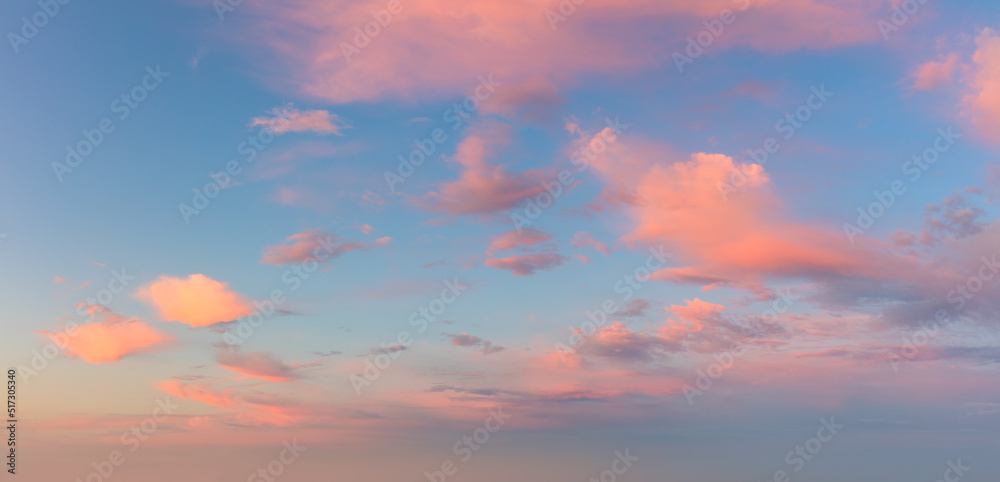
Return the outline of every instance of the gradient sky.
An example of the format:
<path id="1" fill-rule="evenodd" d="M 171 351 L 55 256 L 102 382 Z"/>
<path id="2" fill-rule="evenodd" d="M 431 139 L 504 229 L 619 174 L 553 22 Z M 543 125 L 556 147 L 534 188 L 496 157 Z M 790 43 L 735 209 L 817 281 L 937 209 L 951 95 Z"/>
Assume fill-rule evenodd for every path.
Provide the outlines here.
<path id="1" fill-rule="evenodd" d="M 997 481 L 1000 443 L 1000 265 L 1000 3 L 986 1 L 780 0 L 346 0 L 93 2 L 6 1 L 0 9 L 9 45 L 2 50 L 0 197 L 0 303 L 4 308 L 0 348 L 7 367 L 18 371 L 18 478 L 31 481 L 250 482 L 269 478 L 284 481 L 576 481 L 676 482 L 769 481 Z M 287 461 L 293 445 L 307 448 Z"/>

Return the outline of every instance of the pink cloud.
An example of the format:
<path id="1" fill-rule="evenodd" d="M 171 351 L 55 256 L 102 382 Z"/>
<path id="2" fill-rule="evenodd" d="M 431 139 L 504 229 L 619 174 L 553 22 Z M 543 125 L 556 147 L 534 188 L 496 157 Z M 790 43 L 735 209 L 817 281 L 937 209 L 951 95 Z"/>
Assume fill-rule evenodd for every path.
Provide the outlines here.
<path id="1" fill-rule="evenodd" d="M 222 367 L 235 372 L 257 378 L 277 382 L 293 380 L 298 377 L 293 368 L 278 360 L 268 353 L 261 352 L 245 353 L 221 347 L 216 359 Z"/>
<path id="2" fill-rule="evenodd" d="M 447 335 L 451 340 L 451 345 L 459 347 L 475 347 L 480 348 L 484 355 L 488 355 L 505 350 L 505 347 L 493 344 L 491 341 L 483 339 L 477 336 L 467 334 L 463 332 L 461 335 Z"/>
<path id="3" fill-rule="evenodd" d="M 551 270 L 563 264 L 566 258 L 557 254 L 548 253 L 546 254 L 518 255 L 502 258 L 492 259 L 488 259 L 483 263 L 487 266 L 502 269 L 511 270 L 514 276 L 527 276 L 532 275 L 537 271 Z"/>
<path id="4" fill-rule="evenodd" d="M 137 318 L 126 318 L 111 311 L 100 305 L 86 305 L 87 312 L 97 314 L 102 321 L 86 324 L 60 333 L 50 333 L 44 330 L 38 332 L 43 335 L 64 343 L 64 349 L 70 355 L 91 364 L 110 363 L 131 355 L 148 352 L 158 345 L 174 340 L 171 336 L 160 332 L 147 323 Z"/>
<path id="5" fill-rule="evenodd" d="M 737 164 L 728 155 L 696 153 L 687 162 L 659 163 L 658 159 L 670 155 L 669 150 L 639 144 L 636 149 L 619 149 L 620 145 L 612 145 L 609 156 L 594 163 L 595 167 L 612 182 L 616 181 L 640 201 L 631 207 L 635 227 L 625 238 L 625 242 L 669 246 L 691 265 L 666 268 L 656 275 L 658 279 L 713 284 L 751 283 L 768 276 L 889 276 L 884 269 L 891 261 L 876 262 L 875 254 L 861 247 L 853 249 L 843 233 L 826 226 L 791 221 L 780 199 L 773 193 L 771 180 L 761 166 L 754 164 Z"/>
<path id="6" fill-rule="evenodd" d="M 269 110 L 271 115 L 253 118 L 249 126 L 264 126 L 271 129 L 274 133 L 279 135 L 290 132 L 314 132 L 322 134 L 329 134 L 342 135 L 340 130 L 351 127 L 340 117 L 325 110 L 311 110 L 299 111 L 291 103 Z"/>
<path id="7" fill-rule="evenodd" d="M 579 232 L 575 234 L 571 242 L 574 248 L 578 248 L 586 246 L 590 246 L 607 256 L 610 255 L 610 248 L 605 243 L 594 240 L 590 233 L 583 231 L 585 232 Z"/>
<path id="8" fill-rule="evenodd" d="M 546 242 L 552 239 L 553 235 L 542 232 L 530 227 L 517 231 L 519 230 L 512 230 L 494 237 L 491 243 L 487 249 L 487 253 L 491 254 L 495 252 L 506 251 L 519 247 L 535 245 Z"/>
<path id="9" fill-rule="evenodd" d="M 208 326 L 217 323 L 235 320 L 253 313 L 253 306 L 244 297 L 228 288 L 228 283 L 220 282 L 201 274 L 193 274 L 184 279 L 162 276 L 159 280 L 140 290 L 137 296 L 155 306 L 163 320 L 176 321 L 196 327 Z"/>
<path id="10" fill-rule="evenodd" d="M 292 244 L 275 246 L 266 248 L 260 263 L 264 264 L 279 265 L 297 264 L 312 261 L 322 263 L 339 257 L 345 253 L 356 250 L 366 250 L 378 247 L 385 247 L 392 239 L 388 237 L 380 238 L 371 243 L 367 243 L 348 241 L 335 234 L 328 233 L 319 228 L 312 228 L 285 238 Z"/>
<path id="11" fill-rule="evenodd" d="M 985 139 L 995 142 L 1000 142 L 1000 131 L 996 128 L 1000 123 L 1000 35 L 995 31 L 986 27 L 976 39 L 977 50 L 973 56 L 973 65 L 971 77 L 968 81 L 973 92 L 964 98 L 964 105 L 973 125 Z"/>
<path id="12" fill-rule="evenodd" d="M 415 203 L 430 211 L 448 214 L 453 216 L 468 215 L 489 215 L 514 208 L 527 198 L 545 191 L 542 183 L 552 179 L 538 171 L 511 172 L 502 164 L 491 164 L 487 159 L 498 156 L 501 146 L 509 142 L 510 127 L 499 124 L 491 124 L 486 127 L 476 127 L 458 146 L 451 162 L 460 166 L 462 171 L 457 180 L 442 184 L 439 190 L 430 192 Z"/>
<path id="13" fill-rule="evenodd" d="M 486 0 L 471 2 L 460 0 L 413 0 L 402 4 L 402 10 L 373 38 L 355 40 L 356 30 L 372 20 L 372 4 L 362 1 L 292 0 L 242 6 L 250 21 L 236 39 L 249 44 L 261 67 L 267 66 L 268 79 L 310 97 L 338 103 L 392 98 L 419 99 L 449 95 L 474 89 L 476 77 L 492 73 L 499 82 L 519 87 L 525 93 L 509 94 L 518 105 L 526 105 L 525 99 L 555 102 L 544 84 L 568 84 L 589 73 L 626 73 L 673 62 L 670 52 L 685 49 L 685 38 L 702 28 L 702 21 L 717 20 L 724 9 L 734 12 L 736 19 L 711 46 L 720 51 L 739 45 L 767 51 L 793 51 L 803 48 L 823 49 L 881 40 L 875 21 L 888 10 L 886 1 L 846 0 L 834 3 L 817 0 L 778 0 L 735 2 L 728 0 L 689 1 L 685 0 L 589 0 L 563 21 L 552 22 L 552 14 L 558 12 L 558 4 L 549 2 Z"/>
<path id="14" fill-rule="evenodd" d="M 920 66 L 912 73 L 913 81 L 912 90 L 932 90 L 937 88 L 952 81 L 958 71 L 960 65 L 958 53 L 952 53 L 941 61 L 930 61 Z"/>

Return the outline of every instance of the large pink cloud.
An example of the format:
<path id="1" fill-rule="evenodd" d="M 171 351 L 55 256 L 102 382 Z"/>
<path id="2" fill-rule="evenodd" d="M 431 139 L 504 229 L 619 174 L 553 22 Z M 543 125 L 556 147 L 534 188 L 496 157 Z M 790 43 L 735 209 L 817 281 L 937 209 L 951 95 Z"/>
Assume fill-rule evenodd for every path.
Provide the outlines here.
<path id="1" fill-rule="evenodd" d="M 175 338 L 160 332 L 147 323 L 137 318 L 127 318 L 112 312 L 103 306 L 90 305 L 86 307 L 88 311 L 97 315 L 102 320 L 57 333 L 51 333 L 44 330 L 38 332 L 64 345 L 65 351 L 71 356 L 79 358 L 88 363 L 97 364 L 115 362 L 127 356 L 147 352 Z"/>
<path id="2" fill-rule="evenodd" d="M 686 37 L 704 30 L 703 21 L 717 20 L 725 9 L 735 12 L 735 18 L 713 42 L 708 52 L 732 46 L 745 46 L 768 51 L 791 51 L 803 48 L 827 48 L 881 40 L 875 20 L 891 13 L 887 1 L 845 0 L 831 3 L 819 0 L 709 0 L 697 2 L 685 0 L 590 0 L 560 13 L 560 3 L 546 0 L 409 0 L 398 2 L 396 15 L 381 14 L 384 26 L 374 23 L 371 11 L 385 11 L 388 3 L 354 0 L 293 0 L 242 5 L 240 15 L 254 19 L 238 39 L 251 45 L 262 70 L 267 68 L 267 81 L 311 97 L 337 103 L 391 97 L 413 99 L 467 92 L 474 88 L 480 75 L 494 74 L 497 81 L 521 85 L 536 78 L 534 92 L 545 92 L 547 82 L 570 83 L 587 73 L 632 71 L 672 62 L 671 52 L 684 50 Z M 367 26 L 374 37 L 358 34 Z M 515 97 L 537 99 L 534 93 Z"/>
<path id="3" fill-rule="evenodd" d="M 231 290 L 226 283 L 214 280 L 202 274 L 193 274 L 184 279 L 162 276 L 159 280 L 140 290 L 138 296 L 156 307 L 162 319 L 169 321 L 176 321 L 197 327 L 206 326 L 217 323 L 235 320 L 253 313 L 253 305 L 239 294 Z"/>
<path id="4" fill-rule="evenodd" d="M 687 160 L 675 160 L 677 156 L 666 147 L 638 142 L 623 145 L 619 142 L 611 145 L 607 155 L 592 163 L 610 185 L 615 185 L 633 199 L 629 212 L 633 218 L 632 229 L 624 238 L 627 243 L 653 246 L 662 245 L 675 252 L 678 261 L 687 265 L 665 268 L 656 274 L 656 278 L 667 281 L 696 283 L 708 286 L 728 285 L 753 286 L 771 277 L 869 276 L 879 278 L 890 277 L 887 267 L 900 267 L 891 256 L 881 259 L 872 251 L 862 246 L 851 246 L 843 232 L 826 224 L 793 220 L 780 197 L 775 194 L 772 182 L 762 166 L 736 163 L 728 155 L 695 153 Z"/>

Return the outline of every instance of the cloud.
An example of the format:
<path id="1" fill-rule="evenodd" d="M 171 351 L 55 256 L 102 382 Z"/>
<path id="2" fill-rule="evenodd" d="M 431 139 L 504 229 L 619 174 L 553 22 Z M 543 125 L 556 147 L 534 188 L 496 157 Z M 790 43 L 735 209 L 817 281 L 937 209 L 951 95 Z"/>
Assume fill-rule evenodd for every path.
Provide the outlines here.
<path id="1" fill-rule="evenodd" d="M 62 332 L 52 333 L 42 330 L 38 332 L 57 341 L 63 341 L 66 353 L 91 364 L 112 363 L 131 355 L 149 352 L 160 345 L 175 339 L 171 336 L 160 332 L 147 323 L 137 318 L 125 318 L 100 305 L 85 305 L 88 313 L 96 314 L 102 321 L 82 325 Z"/>
<path id="2" fill-rule="evenodd" d="M 312 228 L 285 238 L 292 244 L 275 246 L 266 248 L 260 263 L 264 264 L 279 265 L 298 264 L 312 261 L 323 263 L 339 257 L 345 253 L 355 250 L 366 250 L 387 245 L 392 239 L 388 237 L 380 238 L 371 243 L 367 243 L 348 241 L 337 235 L 326 232 L 319 228 Z"/>
<path id="3" fill-rule="evenodd" d="M 735 12 L 736 22 L 726 26 L 725 34 L 714 40 L 715 52 L 742 45 L 765 51 L 794 51 L 804 48 L 823 49 L 882 40 L 875 21 L 888 10 L 888 2 L 861 0 L 779 0 L 734 2 L 730 0 L 589 0 L 561 22 L 546 21 L 560 8 L 555 3 L 532 1 L 512 2 L 500 0 L 413 0 L 361 49 L 354 45 L 357 28 L 371 20 L 371 4 L 360 1 L 292 0 L 241 6 L 246 30 L 233 33 L 233 39 L 245 44 L 269 82 L 311 98 L 337 103 L 386 99 L 434 99 L 473 89 L 476 77 L 489 73 L 516 92 L 507 94 L 511 99 L 493 108 L 508 113 L 509 105 L 537 107 L 517 113 L 526 118 L 541 117 L 560 102 L 547 84 L 566 86 L 589 74 L 627 74 L 674 63 L 672 51 L 683 51 L 685 39 L 703 21 L 717 20 L 724 10 Z"/>
<path id="4" fill-rule="evenodd" d="M 571 241 L 573 247 L 578 248 L 586 246 L 590 246 L 607 256 L 610 255 L 610 248 L 605 243 L 594 240 L 590 233 L 584 231 L 576 233 Z"/>
<path id="5" fill-rule="evenodd" d="M 982 30 L 976 40 L 977 49 L 973 56 L 973 66 L 971 70 L 971 78 L 967 79 L 973 92 L 964 98 L 964 106 L 971 120 L 972 124 L 984 138 L 994 142 L 1000 142 L 1000 131 L 996 127 L 1000 122 L 1000 37 L 995 30 L 987 28 Z"/>
<path id="6" fill-rule="evenodd" d="M 595 333 L 584 338 L 583 343 L 576 347 L 576 352 L 583 357 L 596 357 L 616 360 L 649 362 L 659 357 L 661 352 L 679 350 L 679 344 L 653 334 L 632 331 L 623 322 L 616 322 L 611 325 L 600 329 Z"/>
<path id="7" fill-rule="evenodd" d="M 546 242 L 553 238 L 552 234 L 545 233 L 530 227 L 520 230 L 512 230 L 494 237 L 491 243 L 487 249 L 487 254 L 493 254 L 494 252 L 507 251 L 511 250 L 515 248 L 534 245 Z"/>
<path id="8" fill-rule="evenodd" d="M 305 420 L 308 412 L 292 401 L 275 399 L 274 397 L 246 395 L 242 395 L 230 388 L 217 388 L 213 382 L 185 383 L 177 380 L 158 382 L 155 386 L 165 393 L 184 399 L 193 400 L 220 408 L 232 414 L 230 422 L 239 425 L 262 426 L 292 426 Z"/>
<path id="9" fill-rule="evenodd" d="M 952 81 L 961 66 L 960 61 L 960 57 L 958 53 L 952 53 L 943 60 L 939 61 L 930 61 L 919 66 L 911 75 L 913 80 L 912 89 L 918 91 L 933 90 Z"/>
<path id="10" fill-rule="evenodd" d="M 224 347 L 220 347 L 216 360 L 222 367 L 235 372 L 253 377 L 276 382 L 289 381 L 298 378 L 294 368 L 276 359 L 268 353 L 258 352 L 245 353 Z"/>
<path id="11" fill-rule="evenodd" d="M 558 254 L 550 253 L 545 254 L 518 255 L 502 258 L 492 259 L 488 259 L 483 263 L 487 266 L 502 269 L 511 270 L 514 276 L 527 276 L 532 275 L 537 271 L 550 270 L 562 265 L 567 258 Z"/>
<path id="12" fill-rule="evenodd" d="M 510 127 L 502 124 L 490 124 L 484 127 L 478 126 L 460 142 L 450 163 L 460 165 L 462 170 L 457 180 L 443 183 L 438 190 L 416 200 L 415 204 L 429 211 L 448 214 L 453 216 L 472 215 L 487 216 L 514 208 L 526 198 L 545 191 L 542 183 L 551 179 L 538 170 L 530 170 L 522 172 L 511 172 L 502 164 L 495 165 L 486 160 L 498 156 L 500 147 L 510 141 Z"/>
<path id="13" fill-rule="evenodd" d="M 905 266 L 891 257 L 881 256 L 863 246 L 852 247 L 843 233 L 827 225 L 792 220 L 782 201 L 773 193 L 773 184 L 762 166 L 754 164 L 739 164 L 723 154 L 695 153 L 688 161 L 670 162 L 670 150 L 662 146 L 638 142 L 628 145 L 612 144 L 605 156 L 591 163 L 604 178 L 635 197 L 637 201 L 629 206 L 633 228 L 623 239 L 630 245 L 667 246 L 674 252 L 678 261 L 688 266 L 665 267 L 653 276 L 657 280 L 703 284 L 708 288 L 727 285 L 757 289 L 764 280 L 776 277 L 822 279 L 845 276 L 868 276 L 888 279 Z"/>
<path id="14" fill-rule="evenodd" d="M 979 219 L 986 214 L 984 209 L 969 203 L 963 194 L 955 192 L 939 205 L 930 204 L 925 209 L 926 216 L 925 221 L 925 226 L 918 239 L 925 244 L 934 244 L 941 236 L 952 236 L 960 238 L 982 233 L 986 224 Z"/>
<path id="15" fill-rule="evenodd" d="M 477 336 L 467 334 L 463 332 L 461 335 L 446 335 L 450 338 L 452 346 L 465 347 L 479 347 L 485 356 L 489 355 L 506 349 L 505 347 L 493 344 L 491 341 L 483 339 Z"/>
<path id="16" fill-rule="evenodd" d="M 635 299 L 628 302 L 624 308 L 615 312 L 614 315 L 618 317 L 634 317 L 643 316 L 650 305 L 649 300 L 639 299 Z"/>
<path id="17" fill-rule="evenodd" d="M 321 134 L 329 134 L 342 135 L 340 130 L 351 127 L 341 117 L 326 110 L 309 110 L 301 111 L 295 108 L 291 103 L 267 111 L 272 115 L 253 118 L 249 127 L 264 126 L 272 130 L 275 134 L 279 135 L 291 132 L 315 132 Z"/>
<path id="18" fill-rule="evenodd" d="M 155 282 L 139 291 L 138 297 L 152 304 L 159 312 L 161 318 L 167 321 L 176 321 L 196 327 L 208 326 L 217 323 L 235 320 L 253 313 L 253 306 L 244 297 L 228 288 L 228 283 L 219 282 L 201 274 L 193 274 L 184 279 L 162 276 Z"/>
<path id="19" fill-rule="evenodd" d="M 380 347 L 373 347 L 368 353 L 372 355 L 387 354 L 392 354 L 401 352 L 406 350 L 410 348 L 410 346 L 401 345 L 401 344 L 391 346 L 387 347 L 378 346 Z"/>

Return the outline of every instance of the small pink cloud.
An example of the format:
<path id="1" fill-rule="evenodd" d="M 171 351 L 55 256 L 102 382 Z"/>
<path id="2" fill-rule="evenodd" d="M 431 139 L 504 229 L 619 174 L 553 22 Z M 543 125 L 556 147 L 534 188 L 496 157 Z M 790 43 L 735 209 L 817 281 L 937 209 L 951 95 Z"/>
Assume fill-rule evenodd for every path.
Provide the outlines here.
<path id="1" fill-rule="evenodd" d="M 590 233 L 584 231 L 576 233 L 576 234 L 571 241 L 572 246 L 575 248 L 590 246 L 605 255 L 610 255 L 610 248 L 605 243 L 594 240 Z"/>
<path id="2" fill-rule="evenodd" d="M 335 234 L 328 233 L 319 228 L 312 228 L 285 238 L 292 244 L 275 246 L 266 248 L 260 263 L 264 264 L 279 265 L 298 264 L 312 261 L 323 263 L 339 257 L 345 253 L 356 250 L 365 250 L 388 245 L 392 238 L 386 237 L 380 238 L 371 243 L 367 243 L 348 241 Z"/>
<path id="3" fill-rule="evenodd" d="M 491 243 L 487 249 L 487 253 L 491 254 L 495 252 L 507 251 L 515 248 L 543 243 L 551 240 L 553 236 L 530 227 L 520 230 L 512 230 L 494 237 Z"/>
<path id="4" fill-rule="evenodd" d="M 467 137 L 461 141 L 451 162 L 462 167 L 462 171 L 457 180 L 441 184 L 439 191 L 433 191 L 415 201 L 417 205 L 429 211 L 447 214 L 454 216 L 471 215 L 489 216 L 498 212 L 514 208 L 528 198 L 544 191 L 543 182 L 552 182 L 551 178 L 536 170 L 511 173 L 504 164 L 491 164 L 488 159 L 498 156 L 500 147 L 509 141 L 510 127 L 500 124 L 490 124 L 486 127 L 478 127 Z"/>
<path id="5" fill-rule="evenodd" d="M 169 321 L 176 321 L 196 327 L 208 326 L 217 323 L 231 321 L 253 313 L 253 306 L 244 297 L 229 289 L 227 283 L 217 281 L 201 274 L 193 274 L 184 279 L 162 276 L 159 280 L 140 290 L 138 297 L 150 303 L 157 308 L 162 319 Z"/>
<path id="6" fill-rule="evenodd" d="M 494 268 L 510 270 L 514 276 L 527 276 L 532 275 L 537 271 L 550 270 L 562 265 L 566 259 L 565 257 L 557 254 L 549 253 L 544 254 L 519 255 L 503 258 L 491 259 L 487 259 L 484 264 Z"/>
<path id="7" fill-rule="evenodd" d="M 250 127 L 261 126 L 269 128 L 278 135 L 290 132 L 314 132 L 322 134 L 329 134 L 342 135 L 340 130 L 351 127 L 341 117 L 324 110 L 311 110 L 299 111 L 291 103 L 269 110 L 270 116 L 256 117 L 250 122 Z"/>
<path id="8" fill-rule="evenodd" d="M 953 80 L 960 66 L 958 53 L 952 53 L 941 61 L 930 61 L 918 67 L 912 74 L 913 82 L 912 89 L 920 91 L 923 90 L 933 90 Z"/>
<path id="9" fill-rule="evenodd" d="M 224 348 L 220 348 L 217 358 L 218 363 L 224 368 L 235 372 L 253 377 L 271 381 L 288 381 L 298 378 L 293 368 L 278 360 L 271 355 L 263 352 L 244 353 Z"/>
<path id="10" fill-rule="evenodd" d="M 505 347 L 493 344 L 491 341 L 483 339 L 477 336 L 471 335 L 463 332 L 461 335 L 447 335 L 451 340 L 451 345 L 459 347 L 475 347 L 480 348 L 484 355 L 489 355 L 506 349 Z"/>

